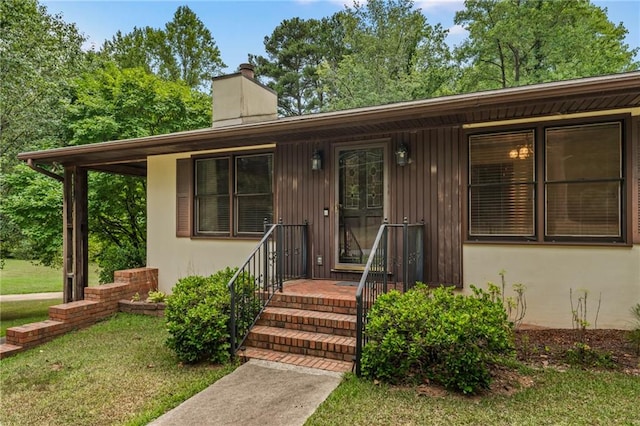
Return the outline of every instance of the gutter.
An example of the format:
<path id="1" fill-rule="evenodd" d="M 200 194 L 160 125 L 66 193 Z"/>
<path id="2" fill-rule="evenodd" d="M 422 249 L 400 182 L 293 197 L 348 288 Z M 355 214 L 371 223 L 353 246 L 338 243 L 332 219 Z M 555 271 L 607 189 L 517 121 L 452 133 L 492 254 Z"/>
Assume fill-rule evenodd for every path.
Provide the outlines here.
<path id="1" fill-rule="evenodd" d="M 37 172 L 52 178 L 59 181 L 60 182 L 64 182 L 64 177 L 43 168 L 39 166 L 32 161 L 34 160 L 30 158 L 26 160 L 26 164 L 33 170 Z"/>

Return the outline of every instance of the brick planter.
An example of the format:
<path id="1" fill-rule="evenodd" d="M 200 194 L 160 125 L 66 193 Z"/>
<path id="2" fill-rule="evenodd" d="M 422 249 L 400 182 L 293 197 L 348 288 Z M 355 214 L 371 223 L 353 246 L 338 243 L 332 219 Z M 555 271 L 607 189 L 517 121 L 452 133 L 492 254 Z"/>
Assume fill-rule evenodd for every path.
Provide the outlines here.
<path id="1" fill-rule="evenodd" d="M 139 314 L 152 316 L 163 317 L 165 308 L 166 307 L 165 303 L 153 303 L 142 301 L 120 300 L 119 303 L 119 310 L 123 312 L 135 314 Z"/>

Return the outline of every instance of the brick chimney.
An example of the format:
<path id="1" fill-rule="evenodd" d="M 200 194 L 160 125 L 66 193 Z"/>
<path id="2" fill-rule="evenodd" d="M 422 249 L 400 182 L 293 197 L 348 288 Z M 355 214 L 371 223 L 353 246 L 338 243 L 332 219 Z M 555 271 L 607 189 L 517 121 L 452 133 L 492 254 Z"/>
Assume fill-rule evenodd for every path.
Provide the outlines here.
<path id="1" fill-rule="evenodd" d="M 216 128 L 234 125 L 268 121 L 277 119 L 277 97 L 276 93 L 256 80 L 253 65 L 244 63 L 239 66 L 238 73 L 213 78 L 213 121 L 212 126 Z"/>

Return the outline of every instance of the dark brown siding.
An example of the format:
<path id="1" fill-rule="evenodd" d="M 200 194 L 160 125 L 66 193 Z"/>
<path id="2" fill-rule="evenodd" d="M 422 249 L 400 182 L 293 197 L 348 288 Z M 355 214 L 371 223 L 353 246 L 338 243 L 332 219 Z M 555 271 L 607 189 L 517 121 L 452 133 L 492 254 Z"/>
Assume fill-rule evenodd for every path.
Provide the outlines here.
<path id="1" fill-rule="evenodd" d="M 193 177 L 192 166 L 193 162 L 191 158 L 185 159 L 178 159 L 176 163 L 176 175 L 177 179 L 176 184 L 176 237 L 191 237 L 192 203 L 192 187 Z"/>
<path id="2" fill-rule="evenodd" d="M 381 140 L 388 144 L 387 166 L 389 181 L 389 199 L 388 220 L 392 223 L 401 223 L 406 216 L 410 223 L 425 221 L 425 281 L 430 283 L 462 285 L 461 245 L 460 131 L 456 128 L 439 128 L 413 132 L 383 134 L 351 140 L 355 144 Z M 326 141 L 279 144 L 276 150 L 276 172 L 277 188 L 276 215 L 286 223 L 301 223 L 305 220 L 309 221 L 311 233 L 311 270 L 313 278 L 328 278 L 340 280 L 359 280 L 358 274 L 332 270 L 335 264 L 334 256 L 335 220 L 335 193 L 333 155 L 335 144 Z M 402 141 L 409 146 L 411 163 L 404 167 L 396 166 L 393 152 Z M 310 162 L 314 149 L 323 151 L 323 171 L 312 171 Z M 323 256 L 323 265 L 317 265 L 317 256 Z M 329 217 L 323 216 L 323 208 L 329 208 Z M 341 145 L 350 140 L 341 140 Z"/>
<path id="3" fill-rule="evenodd" d="M 460 145 L 459 130 L 455 128 L 438 128 L 400 136 L 409 139 L 411 163 L 406 168 L 398 167 L 390 160 L 391 177 L 390 182 L 391 204 L 389 221 L 399 223 L 406 217 L 412 223 L 425 221 L 425 261 L 426 281 L 433 284 L 449 284 L 462 285 L 461 252 L 462 245 L 461 234 L 461 202 Z"/>

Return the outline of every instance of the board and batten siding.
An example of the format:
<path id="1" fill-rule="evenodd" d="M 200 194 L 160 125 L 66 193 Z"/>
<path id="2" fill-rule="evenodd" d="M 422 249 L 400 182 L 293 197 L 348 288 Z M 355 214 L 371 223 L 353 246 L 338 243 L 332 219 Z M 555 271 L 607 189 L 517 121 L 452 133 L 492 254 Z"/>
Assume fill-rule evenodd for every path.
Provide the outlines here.
<path id="1" fill-rule="evenodd" d="M 386 161 L 388 189 L 387 217 L 390 223 L 401 223 L 405 217 L 412 223 L 425 222 L 425 281 L 432 284 L 462 285 L 461 256 L 462 248 L 462 224 L 461 197 L 464 186 L 460 169 L 462 150 L 459 128 L 437 128 L 417 131 L 374 135 L 364 138 L 335 141 L 307 141 L 295 143 L 277 144 L 275 161 L 276 197 L 276 217 L 290 224 L 309 222 L 311 250 L 310 269 L 313 278 L 320 278 L 351 281 L 358 280 L 361 275 L 335 270 L 336 184 L 333 179 L 336 175 L 334 155 L 336 145 L 356 147 L 361 144 L 382 142 L 388 145 Z M 396 166 L 394 152 L 402 141 L 409 147 L 410 163 L 404 167 Z M 322 151 L 323 169 L 318 171 L 311 171 L 311 158 L 315 150 Z M 324 209 L 328 209 L 329 215 L 324 217 Z M 318 257 L 322 257 L 322 265 L 318 265 Z"/>

